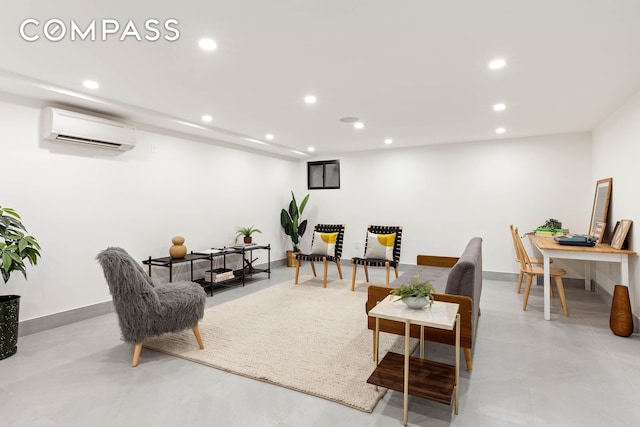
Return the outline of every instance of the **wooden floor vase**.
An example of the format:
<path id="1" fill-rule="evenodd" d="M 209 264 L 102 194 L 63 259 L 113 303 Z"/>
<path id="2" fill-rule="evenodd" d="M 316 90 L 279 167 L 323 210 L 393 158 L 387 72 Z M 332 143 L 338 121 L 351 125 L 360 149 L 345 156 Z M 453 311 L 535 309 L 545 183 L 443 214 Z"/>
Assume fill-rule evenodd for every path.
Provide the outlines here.
<path id="1" fill-rule="evenodd" d="M 616 335 L 624 337 L 630 336 L 633 332 L 633 319 L 628 287 L 623 285 L 615 285 L 610 316 L 610 330 Z"/>

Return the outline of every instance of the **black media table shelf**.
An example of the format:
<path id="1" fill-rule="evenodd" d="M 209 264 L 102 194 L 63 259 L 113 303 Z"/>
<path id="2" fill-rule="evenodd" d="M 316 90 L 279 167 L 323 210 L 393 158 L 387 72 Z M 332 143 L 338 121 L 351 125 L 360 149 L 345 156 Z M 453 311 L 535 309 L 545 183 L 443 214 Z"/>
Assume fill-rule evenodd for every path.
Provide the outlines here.
<path id="1" fill-rule="evenodd" d="M 200 253 L 193 253 L 196 255 L 204 255 L 210 260 L 210 271 L 214 270 L 213 266 L 215 258 L 223 257 L 223 269 L 227 269 L 227 262 L 226 257 L 229 255 L 240 255 L 242 258 L 242 268 L 233 270 L 234 277 L 225 280 L 213 282 L 206 280 L 206 278 L 194 280 L 204 287 L 209 288 L 212 295 L 215 287 L 229 287 L 236 281 L 240 280 L 243 287 L 247 278 L 259 273 L 267 273 L 270 279 L 270 253 L 271 249 L 270 244 L 265 245 L 251 244 L 245 244 L 228 247 L 218 248 L 213 248 L 209 251 Z M 254 268 L 253 263 L 258 259 L 253 257 L 253 250 L 266 250 L 268 258 L 267 263 L 267 268 Z"/>
<path id="2" fill-rule="evenodd" d="M 141 263 L 148 265 L 150 278 L 152 274 L 151 266 L 169 268 L 169 281 L 172 282 L 172 274 L 173 266 L 177 264 L 188 262 L 190 263 L 190 280 L 200 284 L 206 289 L 209 289 L 212 296 L 215 287 L 228 287 L 241 280 L 243 287 L 247 278 L 259 273 L 267 273 L 269 278 L 271 273 L 270 264 L 270 253 L 271 249 L 270 244 L 265 245 L 251 244 L 244 244 L 235 246 L 219 248 L 214 248 L 205 252 L 192 252 L 188 254 L 183 258 L 176 258 L 166 257 L 154 258 L 150 257 Z M 222 256 L 223 264 L 223 269 L 227 269 L 227 255 L 238 255 L 242 257 L 242 268 L 233 270 L 233 277 L 222 281 L 211 282 L 204 279 L 194 279 L 193 274 L 193 265 L 194 261 L 209 261 L 210 271 L 214 270 L 214 260 L 218 259 Z M 258 259 L 253 257 L 253 250 L 266 250 L 268 258 L 266 268 L 259 268 L 253 267 L 253 263 Z"/>
<path id="3" fill-rule="evenodd" d="M 154 258 L 150 257 L 146 260 L 141 261 L 143 264 L 148 265 L 149 271 L 149 275 L 151 278 L 152 272 L 151 266 L 155 266 L 169 268 L 169 281 L 172 282 L 172 273 L 173 265 L 182 263 L 186 262 L 190 262 L 190 266 L 191 278 L 190 280 L 194 281 L 193 274 L 193 261 L 202 260 L 206 260 L 210 258 L 206 255 L 191 253 L 182 258 L 174 258 L 168 257 Z"/>

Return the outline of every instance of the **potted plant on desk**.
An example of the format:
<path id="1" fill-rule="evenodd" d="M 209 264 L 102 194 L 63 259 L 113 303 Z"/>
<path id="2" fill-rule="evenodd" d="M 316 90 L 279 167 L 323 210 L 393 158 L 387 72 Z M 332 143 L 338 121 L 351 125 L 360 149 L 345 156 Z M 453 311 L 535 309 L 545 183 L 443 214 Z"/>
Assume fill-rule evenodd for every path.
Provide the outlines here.
<path id="1" fill-rule="evenodd" d="M 31 265 L 36 265 L 41 249 L 35 238 L 26 234 L 26 229 L 22 223 L 19 215 L 14 209 L 0 207 L 0 267 L 4 283 L 8 282 L 13 272 L 20 271 L 26 279 L 26 266 L 24 260 L 28 259 Z M 0 360 L 16 354 L 17 348 L 19 313 L 19 305 L 20 295 L 0 295 Z"/>
<path id="2" fill-rule="evenodd" d="M 286 235 L 290 236 L 293 247 L 293 251 L 289 250 L 287 252 L 287 267 L 294 267 L 296 254 L 299 253 L 299 239 L 302 237 L 306 230 L 307 224 L 307 219 L 299 223 L 299 220 L 309 199 L 309 193 L 305 196 L 299 207 L 294 194 L 292 190 L 291 194 L 293 198 L 289 204 L 288 210 L 282 209 L 281 214 L 281 223 Z"/>
<path id="3" fill-rule="evenodd" d="M 244 244 L 248 244 L 252 243 L 252 234 L 257 233 L 262 233 L 261 230 L 260 230 L 256 228 L 255 229 L 253 225 L 250 227 L 237 227 L 236 240 L 241 236 L 245 237 L 244 238 Z"/>
<path id="4" fill-rule="evenodd" d="M 398 296 L 398 299 L 405 303 L 409 308 L 420 309 L 428 304 L 430 308 L 434 300 L 432 294 L 435 290 L 429 281 L 420 282 L 418 275 L 414 275 L 408 284 L 401 285 L 399 288 L 394 289 L 391 293 L 391 295 Z"/>

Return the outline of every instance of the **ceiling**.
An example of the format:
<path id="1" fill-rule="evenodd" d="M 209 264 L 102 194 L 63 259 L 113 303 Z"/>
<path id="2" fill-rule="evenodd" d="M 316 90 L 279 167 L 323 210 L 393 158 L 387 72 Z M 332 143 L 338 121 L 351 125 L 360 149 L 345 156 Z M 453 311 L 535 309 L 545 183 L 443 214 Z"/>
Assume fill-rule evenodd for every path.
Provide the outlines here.
<path id="1" fill-rule="evenodd" d="M 64 105 L 110 115 L 141 126 L 152 126 L 295 159 L 366 150 L 590 131 L 640 88 L 640 2 L 636 0 L 542 0 L 532 1 L 492 0 L 185 0 L 178 2 L 159 2 L 150 0 L 95 2 L 83 0 L 41 1 L 23 0 L 5 5 L 0 21 L 0 91 L 48 105 Z M 68 33 L 57 43 L 46 38 L 45 25 L 52 19 L 61 19 Z M 72 20 L 83 31 L 96 19 L 96 40 L 70 40 Z M 159 20 L 160 40 L 146 41 L 145 22 L 151 18 Z M 102 41 L 101 24 L 108 19 L 116 20 L 122 28 Z M 203 36 L 216 40 L 217 50 L 204 52 L 197 44 Z M 175 34 L 161 26 L 168 19 L 177 19 L 178 40 L 168 41 Z M 25 41 L 18 30 L 26 18 L 39 20 L 24 27 L 27 37 L 40 36 L 37 41 Z M 143 41 L 131 34 L 120 41 L 128 21 L 132 20 Z M 357 117 L 364 123 L 363 130 L 338 120 L 344 117 Z M 487 63 L 501 57 L 507 65 L 499 70 L 490 70 Z M 87 78 L 99 82 L 99 89 L 86 89 L 82 84 Z M 303 98 L 310 93 L 318 98 L 314 105 L 305 104 Z M 505 111 L 492 111 L 493 104 L 505 103 Z M 200 119 L 206 113 L 214 119 L 207 124 Z M 507 130 L 501 136 L 494 131 L 500 126 Z M 49 27 L 57 37 L 55 22 Z"/>

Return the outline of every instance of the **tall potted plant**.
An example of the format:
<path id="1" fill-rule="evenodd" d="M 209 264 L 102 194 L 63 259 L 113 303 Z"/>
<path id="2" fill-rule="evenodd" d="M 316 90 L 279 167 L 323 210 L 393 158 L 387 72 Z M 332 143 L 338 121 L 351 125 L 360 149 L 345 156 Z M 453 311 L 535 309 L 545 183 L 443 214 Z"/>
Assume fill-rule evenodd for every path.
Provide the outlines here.
<path id="1" fill-rule="evenodd" d="M 20 271 L 27 278 L 25 260 L 29 261 L 31 265 L 36 265 L 41 249 L 35 238 L 26 234 L 27 230 L 22 223 L 19 215 L 14 209 L 0 207 L 0 268 L 4 283 L 8 282 L 13 272 Z M 0 295 L 0 360 L 15 354 L 17 350 L 19 311 L 19 305 L 20 295 Z"/>
<path id="2" fill-rule="evenodd" d="M 288 209 L 282 209 L 281 214 L 281 224 L 285 232 L 290 238 L 293 246 L 293 250 L 287 250 L 287 265 L 291 267 L 295 266 L 295 256 L 299 251 L 299 240 L 305 232 L 307 227 L 307 221 L 306 219 L 301 222 L 299 220 L 309 199 L 309 193 L 305 196 L 301 204 L 298 206 L 293 190 L 291 193 L 292 199 L 289 205 Z"/>

